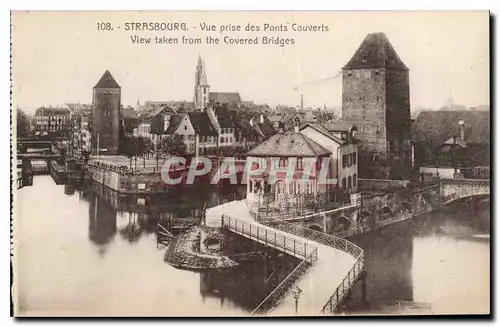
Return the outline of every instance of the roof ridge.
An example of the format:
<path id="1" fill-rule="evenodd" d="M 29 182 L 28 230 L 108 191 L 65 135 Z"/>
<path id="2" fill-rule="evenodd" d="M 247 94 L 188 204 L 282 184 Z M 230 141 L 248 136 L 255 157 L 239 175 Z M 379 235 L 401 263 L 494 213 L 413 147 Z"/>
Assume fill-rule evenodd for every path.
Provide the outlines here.
<path id="1" fill-rule="evenodd" d="M 312 147 L 311 143 L 312 143 L 317 146 L 322 150 L 325 152 L 330 153 L 332 152 L 324 147 L 313 140 L 305 135 L 299 132 L 299 133 L 310 148 L 316 155 L 321 155 Z"/>

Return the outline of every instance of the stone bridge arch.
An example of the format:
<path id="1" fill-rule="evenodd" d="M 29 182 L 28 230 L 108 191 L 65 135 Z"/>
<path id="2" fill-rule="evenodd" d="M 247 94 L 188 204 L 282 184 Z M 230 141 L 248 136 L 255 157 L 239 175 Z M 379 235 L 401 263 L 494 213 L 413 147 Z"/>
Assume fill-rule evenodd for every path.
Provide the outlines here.
<path id="1" fill-rule="evenodd" d="M 333 218 L 333 229 L 336 231 L 344 231 L 348 230 L 351 225 L 351 221 L 347 216 L 343 215 L 340 215 Z"/>
<path id="2" fill-rule="evenodd" d="M 382 220 L 384 220 L 389 219 L 393 217 L 395 213 L 394 212 L 389 206 L 383 206 L 381 209 L 381 215 L 380 213 L 381 219 Z"/>
<path id="3" fill-rule="evenodd" d="M 441 181 L 440 186 L 440 193 L 442 200 L 443 205 L 446 205 L 457 200 L 471 197 L 482 196 L 490 196 L 490 180 L 464 180 L 456 179 L 452 180 Z"/>
<path id="4" fill-rule="evenodd" d="M 403 213 L 407 213 L 411 214 L 414 213 L 414 207 L 412 203 L 408 201 L 403 201 L 401 204 L 401 210 Z"/>

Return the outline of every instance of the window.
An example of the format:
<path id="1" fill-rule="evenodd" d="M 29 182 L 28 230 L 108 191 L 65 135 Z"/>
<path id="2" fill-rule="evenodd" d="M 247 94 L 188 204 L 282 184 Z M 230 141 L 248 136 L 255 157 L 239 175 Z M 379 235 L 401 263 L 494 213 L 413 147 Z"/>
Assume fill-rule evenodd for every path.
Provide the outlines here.
<path id="1" fill-rule="evenodd" d="M 357 181 L 357 174 L 354 174 L 353 177 L 352 184 L 353 182 L 353 187 L 356 187 Z"/>
<path id="2" fill-rule="evenodd" d="M 302 158 L 297 158 L 297 170 L 303 170 L 303 162 Z"/>
<path id="3" fill-rule="evenodd" d="M 220 137 L 220 141 L 218 142 L 223 143 L 224 142 L 224 138 L 222 137 Z"/>
<path id="4" fill-rule="evenodd" d="M 357 163 L 357 154 L 355 151 L 353 154 L 353 165 L 356 165 Z"/>
<path id="5" fill-rule="evenodd" d="M 279 162 L 279 167 L 282 168 L 287 167 L 288 165 L 288 159 L 285 157 L 280 157 Z"/>
<path id="6" fill-rule="evenodd" d="M 371 76 L 371 72 L 369 71 L 364 71 L 364 78 L 370 78 Z"/>
<path id="7" fill-rule="evenodd" d="M 184 130 L 187 130 L 187 125 L 185 125 L 184 128 Z"/>
<path id="8" fill-rule="evenodd" d="M 344 178 L 346 177 L 342 178 L 342 188 L 346 188 L 346 178 Z"/>
<path id="9" fill-rule="evenodd" d="M 352 186 L 352 178 L 350 175 L 348 178 L 348 188 L 350 189 Z"/>
<path id="10" fill-rule="evenodd" d="M 342 168 L 346 168 L 346 155 L 344 155 L 346 154 L 342 155 Z"/>

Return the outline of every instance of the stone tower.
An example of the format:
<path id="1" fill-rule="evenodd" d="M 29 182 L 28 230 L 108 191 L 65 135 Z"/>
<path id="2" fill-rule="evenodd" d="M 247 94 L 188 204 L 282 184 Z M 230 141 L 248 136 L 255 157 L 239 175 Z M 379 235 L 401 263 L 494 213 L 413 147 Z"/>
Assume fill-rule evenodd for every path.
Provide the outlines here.
<path id="1" fill-rule="evenodd" d="M 98 146 L 101 154 L 117 154 L 120 142 L 121 100 L 121 88 L 107 69 L 93 89 L 92 115 L 93 117 L 92 140 L 92 152 L 96 153 Z"/>
<path id="2" fill-rule="evenodd" d="M 199 55 L 196 70 L 195 78 L 194 101 L 194 107 L 197 109 L 203 109 L 207 106 L 209 99 L 209 91 L 210 87 L 207 82 L 207 78 L 204 63 L 201 57 Z"/>
<path id="3" fill-rule="evenodd" d="M 357 126 L 358 131 L 357 137 L 361 142 L 361 148 L 365 154 L 377 154 L 384 158 L 397 158 L 404 161 L 405 170 L 411 169 L 411 155 L 410 132 L 411 123 L 410 108 L 409 70 L 397 54 L 384 33 L 371 33 L 366 36 L 362 43 L 348 63 L 343 67 L 342 110 L 342 119 Z"/>

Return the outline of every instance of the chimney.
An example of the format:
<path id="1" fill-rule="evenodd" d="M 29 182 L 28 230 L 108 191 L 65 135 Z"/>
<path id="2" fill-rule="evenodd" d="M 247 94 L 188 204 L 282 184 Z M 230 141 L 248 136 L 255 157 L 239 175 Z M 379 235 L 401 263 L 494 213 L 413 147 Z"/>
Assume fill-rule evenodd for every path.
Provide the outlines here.
<path id="1" fill-rule="evenodd" d="M 278 133 L 282 134 L 283 132 L 284 134 L 284 122 L 280 121 L 278 124 Z"/>
<path id="2" fill-rule="evenodd" d="M 464 140 L 465 142 L 465 136 L 464 125 L 464 121 L 462 120 L 459 121 L 460 129 L 460 136 L 463 142 Z"/>

